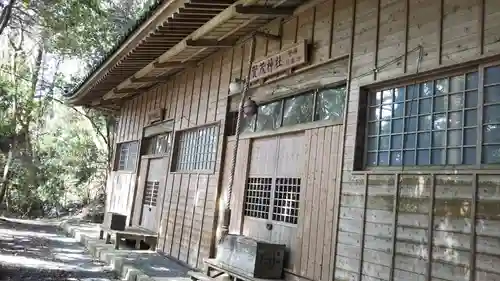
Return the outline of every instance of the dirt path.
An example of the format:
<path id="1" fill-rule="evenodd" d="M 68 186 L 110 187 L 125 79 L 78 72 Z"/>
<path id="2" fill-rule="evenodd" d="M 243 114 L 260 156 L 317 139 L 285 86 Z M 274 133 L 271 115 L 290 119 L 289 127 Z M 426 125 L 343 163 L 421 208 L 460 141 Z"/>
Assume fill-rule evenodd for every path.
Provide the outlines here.
<path id="1" fill-rule="evenodd" d="M 55 224 L 49 222 L 10 220 L 11 221 L 0 220 L 0 281 L 12 280 L 27 281 L 77 281 L 107 281 L 116 280 L 114 275 L 105 265 L 89 256 L 83 247 L 74 240 L 63 235 L 57 228 Z"/>

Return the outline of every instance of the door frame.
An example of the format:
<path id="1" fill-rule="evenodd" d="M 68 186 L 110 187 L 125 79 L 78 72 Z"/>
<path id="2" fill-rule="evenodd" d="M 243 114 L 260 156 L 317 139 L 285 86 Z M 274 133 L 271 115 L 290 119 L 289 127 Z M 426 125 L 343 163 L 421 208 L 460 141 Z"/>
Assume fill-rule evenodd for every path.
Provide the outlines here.
<path id="1" fill-rule="evenodd" d="M 162 120 L 157 122 L 153 122 L 143 127 L 140 141 L 139 142 L 139 148 L 136 179 L 131 214 L 130 225 L 133 227 L 137 227 L 142 228 L 140 224 L 142 219 L 142 204 L 146 179 L 147 178 L 141 179 L 141 167 L 144 162 L 147 162 L 146 173 L 149 168 L 149 159 L 156 158 L 168 157 L 164 182 L 163 186 L 159 186 L 164 192 L 163 198 L 166 193 L 166 185 L 172 161 L 172 155 L 175 127 L 175 122 L 173 118 L 168 119 Z M 146 139 L 153 137 L 157 135 L 165 134 L 166 133 L 171 133 L 171 141 L 172 145 L 167 153 L 152 155 L 145 154 L 145 149 Z M 164 206 L 162 198 L 161 207 L 161 211 L 158 225 L 161 225 L 162 216 Z M 155 231 L 159 233 L 158 227 Z"/>

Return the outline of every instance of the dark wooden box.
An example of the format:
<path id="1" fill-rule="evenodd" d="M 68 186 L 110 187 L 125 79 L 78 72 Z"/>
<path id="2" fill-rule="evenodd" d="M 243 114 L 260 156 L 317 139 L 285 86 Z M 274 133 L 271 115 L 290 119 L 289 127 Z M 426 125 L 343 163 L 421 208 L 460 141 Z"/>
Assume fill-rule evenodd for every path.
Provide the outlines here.
<path id="1" fill-rule="evenodd" d="M 222 242 L 218 246 L 216 261 L 222 265 L 236 270 L 254 278 L 271 279 L 281 279 L 283 275 L 286 245 L 282 245 L 265 242 L 239 235 L 227 235 Z"/>
<path id="2" fill-rule="evenodd" d="M 110 213 L 109 224 L 109 228 L 112 230 L 116 230 L 121 231 L 125 230 L 127 216 L 120 214 L 114 213 Z"/>

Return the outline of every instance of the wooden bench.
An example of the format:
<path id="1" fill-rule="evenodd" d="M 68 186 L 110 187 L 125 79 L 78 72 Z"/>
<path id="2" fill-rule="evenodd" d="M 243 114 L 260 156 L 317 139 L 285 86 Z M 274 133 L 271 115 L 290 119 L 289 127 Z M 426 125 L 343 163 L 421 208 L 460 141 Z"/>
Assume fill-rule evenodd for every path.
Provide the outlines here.
<path id="1" fill-rule="evenodd" d="M 201 272 L 195 271 L 189 271 L 188 274 L 193 281 L 215 281 L 217 277 L 222 276 L 220 275 L 226 274 L 231 277 L 232 280 L 235 281 L 241 280 L 242 281 L 279 281 L 284 279 L 267 279 L 255 278 L 250 276 L 246 273 L 241 271 L 236 268 L 231 268 L 225 265 L 219 263 L 214 259 L 206 259 L 204 262 L 206 266 L 205 274 Z"/>
<path id="2" fill-rule="evenodd" d="M 156 249 L 157 238 L 157 233 L 143 229 L 131 227 L 128 227 L 124 230 L 113 230 L 106 226 L 102 225 L 101 224 L 100 229 L 99 239 L 104 239 L 104 234 L 106 234 L 105 244 L 111 244 L 111 235 L 115 235 L 114 248 L 118 250 L 119 248 L 119 244 L 121 239 L 128 239 L 137 241 L 135 245 L 136 249 L 140 249 L 140 242 L 143 241 L 149 245 L 152 250 Z"/>

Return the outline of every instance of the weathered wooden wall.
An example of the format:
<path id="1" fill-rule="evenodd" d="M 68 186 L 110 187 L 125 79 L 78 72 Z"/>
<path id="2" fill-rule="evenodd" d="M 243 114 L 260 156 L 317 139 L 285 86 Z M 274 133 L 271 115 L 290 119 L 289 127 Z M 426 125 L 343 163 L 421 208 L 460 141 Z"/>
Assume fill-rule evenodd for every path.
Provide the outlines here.
<path id="1" fill-rule="evenodd" d="M 491 204 L 484 195 L 498 189 L 498 176 L 475 175 L 468 171 L 452 171 L 458 174 L 449 174 L 445 171 L 412 175 L 402 169 L 398 172 L 388 172 L 379 175 L 361 171 L 354 172 L 357 130 L 365 130 L 358 123 L 360 97 L 367 93 L 362 90 L 363 86 L 421 72 L 437 71 L 443 68 L 499 54 L 500 48 L 497 30 L 500 23 L 500 1 L 487 0 L 352 0 L 350 5 L 353 13 L 351 17 L 352 51 L 352 67 L 343 152 L 342 181 L 340 187 L 338 232 L 334 238 L 337 245 L 335 260 L 335 280 L 500 280 L 500 271 L 490 266 L 498 261 L 498 255 L 492 253 L 498 251 L 497 234 L 489 236 L 483 231 L 500 231 L 494 218 L 498 212 L 491 209 L 475 216 L 476 206 Z M 490 177 L 488 184 L 480 179 Z"/>
<path id="2" fill-rule="evenodd" d="M 354 158 L 358 119 L 358 105 L 362 87 L 373 83 L 452 65 L 499 53 L 500 2 L 491 0 L 326 0 L 304 12 L 285 21 L 275 21 L 266 28 L 271 31 L 283 30 L 283 37 L 280 42 L 258 37 L 256 60 L 303 39 L 308 39 L 313 45 L 309 65 L 295 69 L 290 77 L 275 77 L 268 79 L 254 91 L 255 100 L 268 100 L 307 88 L 337 82 L 348 77 L 348 55 L 352 52 L 351 80 L 349 86 L 346 125 L 309 130 L 305 132 L 308 139 L 307 167 L 304 182 L 317 188 L 303 189 L 299 220 L 292 273 L 316 280 L 350 280 L 382 280 L 398 276 L 395 280 L 425 280 L 425 255 L 430 223 L 423 215 L 428 214 L 434 199 L 424 191 L 437 183 L 429 183 L 427 177 L 436 182 L 435 176 L 422 176 L 417 180 L 409 176 L 386 175 L 376 176 L 353 172 Z M 161 105 L 167 107 L 167 118 L 175 118 L 177 130 L 219 120 L 223 127 L 227 106 L 227 89 L 230 79 L 243 76 L 248 68 L 249 43 L 212 55 L 196 68 L 180 73 L 162 85 L 127 102 L 122 110 L 118 132 L 118 142 L 139 139 L 148 111 Z M 221 130 L 216 170 L 212 175 L 173 174 L 168 177 L 159 246 L 162 251 L 194 266 L 201 267 L 203 258 L 209 255 L 215 229 L 217 187 L 220 180 L 221 164 L 223 148 L 223 130 Z M 396 229 L 395 209 L 401 201 L 423 200 L 419 207 L 398 216 Z M 422 193 L 404 193 L 404 187 L 397 189 L 393 183 L 407 183 L 410 190 L 416 180 Z M 231 231 L 241 230 L 242 218 L 233 213 Z M 476 264 L 492 270 L 483 260 L 494 256 L 478 255 Z M 233 206 L 236 211 L 243 192 L 235 189 Z M 407 224 L 418 223 L 423 229 L 407 230 Z M 487 244 L 490 238 L 486 236 L 474 238 Z M 465 244 L 460 251 L 472 251 L 472 247 Z M 325 176 L 324 161 L 328 162 L 329 174 Z M 317 155 L 331 155 L 329 159 L 323 161 Z M 250 147 L 250 142 L 244 142 L 240 150 Z M 247 165 L 243 156 L 237 165 Z M 397 270 L 390 269 L 389 265 L 400 264 Z M 446 281 L 450 275 L 438 275 Z M 335 145 L 333 138 L 338 138 L 339 147 Z M 234 187 L 243 187 L 244 183 L 239 182 Z M 499 185 L 491 185 L 491 190 L 495 189 Z M 227 153 L 224 159 L 232 159 Z M 416 62 L 421 53 L 422 59 Z"/>

